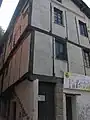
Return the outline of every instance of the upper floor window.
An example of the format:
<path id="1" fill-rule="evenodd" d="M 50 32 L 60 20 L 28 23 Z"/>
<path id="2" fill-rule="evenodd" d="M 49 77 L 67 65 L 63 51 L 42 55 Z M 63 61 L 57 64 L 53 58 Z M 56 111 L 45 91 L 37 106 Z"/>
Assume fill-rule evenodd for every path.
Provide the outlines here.
<path id="1" fill-rule="evenodd" d="M 84 59 L 85 65 L 86 67 L 90 67 L 90 51 L 84 50 Z"/>
<path id="2" fill-rule="evenodd" d="M 56 57 L 57 59 L 66 60 L 67 58 L 67 56 L 66 51 L 67 53 L 66 47 L 66 43 L 60 42 L 60 41 L 56 39 L 55 42 L 55 47 Z"/>
<path id="3" fill-rule="evenodd" d="M 62 2 L 62 0 L 57 0 L 58 2 Z"/>
<path id="4" fill-rule="evenodd" d="M 60 10 L 56 8 L 54 8 L 54 21 L 56 24 L 63 25 L 63 11 Z"/>
<path id="5" fill-rule="evenodd" d="M 84 23 L 79 20 L 80 33 L 82 35 L 88 37 L 88 35 L 86 23 Z"/>

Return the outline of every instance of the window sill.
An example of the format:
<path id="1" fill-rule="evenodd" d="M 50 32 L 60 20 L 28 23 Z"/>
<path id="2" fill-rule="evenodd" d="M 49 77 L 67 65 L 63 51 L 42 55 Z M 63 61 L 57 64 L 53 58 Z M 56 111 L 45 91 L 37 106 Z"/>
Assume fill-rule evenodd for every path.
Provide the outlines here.
<path id="1" fill-rule="evenodd" d="M 89 37 L 81 34 L 80 35 L 86 38 L 87 38 Z"/>
<path id="2" fill-rule="evenodd" d="M 67 59 L 55 58 L 55 60 L 59 60 L 62 61 L 67 62 Z"/>
<path id="3" fill-rule="evenodd" d="M 59 24 L 54 22 L 54 24 L 58 25 L 62 27 L 66 27 L 62 24 Z"/>

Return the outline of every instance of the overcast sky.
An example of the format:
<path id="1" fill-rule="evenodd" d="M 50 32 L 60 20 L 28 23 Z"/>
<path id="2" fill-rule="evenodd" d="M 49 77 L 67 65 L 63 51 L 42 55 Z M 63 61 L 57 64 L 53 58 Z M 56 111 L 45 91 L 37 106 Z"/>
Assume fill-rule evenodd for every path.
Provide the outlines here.
<path id="1" fill-rule="evenodd" d="M 6 30 L 10 21 L 11 18 L 13 14 L 17 4 L 19 0 L 3 0 L 2 7 L 1 5 L 0 12 L 0 27 L 1 25 L 3 29 Z M 82 1 L 86 2 L 86 3 L 90 8 L 90 0 L 84 0 Z"/>

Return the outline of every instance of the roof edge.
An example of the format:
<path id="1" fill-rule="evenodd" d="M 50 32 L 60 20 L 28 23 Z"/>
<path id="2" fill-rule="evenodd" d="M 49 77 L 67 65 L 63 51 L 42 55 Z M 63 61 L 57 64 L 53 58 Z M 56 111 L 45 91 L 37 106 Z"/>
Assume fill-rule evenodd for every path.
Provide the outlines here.
<path id="1" fill-rule="evenodd" d="M 86 16 L 90 19 L 90 9 L 87 5 L 83 0 L 70 0 L 75 3 Z"/>

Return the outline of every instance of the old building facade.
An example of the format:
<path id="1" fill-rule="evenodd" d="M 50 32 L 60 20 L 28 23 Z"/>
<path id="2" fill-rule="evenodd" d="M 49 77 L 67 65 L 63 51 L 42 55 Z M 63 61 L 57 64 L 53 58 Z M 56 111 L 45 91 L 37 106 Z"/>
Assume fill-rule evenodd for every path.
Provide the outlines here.
<path id="1" fill-rule="evenodd" d="M 76 99 L 80 102 L 81 99 L 86 97 L 83 94 L 83 98 L 82 96 L 83 92 L 88 95 L 87 91 L 83 90 L 78 90 L 68 87 L 68 83 L 66 84 L 65 80 L 74 74 L 76 74 L 75 78 L 76 77 L 81 75 L 84 79 L 85 76 L 90 76 L 90 16 L 89 9 L 85 3 L 81 0 L 20 0 L 12 18 L 8 28 L 3 39 L 4 39 L 4 48 L 0 58 L 3 59 L 0 70 L 1 96 L 0 111 L 2 119 L 15 120 L 23 119 L 36 120 L 70 120 L 74 119 L 81 120 L 78 116 L 76 111 L 78 110 L 75 106 Z M 72 115 L 67 112 L 69 107 L 71 111 L 69 111 Z M 72 113 L 72 106 L 74 106 L 74 112 Z M 69 106 L 66 105 L 68 101 Z M 74 96 L 72 101 L 71 97 Z M 64 78 L 64 72 L 66 76 Z M 88 101 L 90 99 L 88 96 Z M 68 75 L 71 73 L 72 75 Z M 75 79 L 74 77 L 71 78 Z"/>

